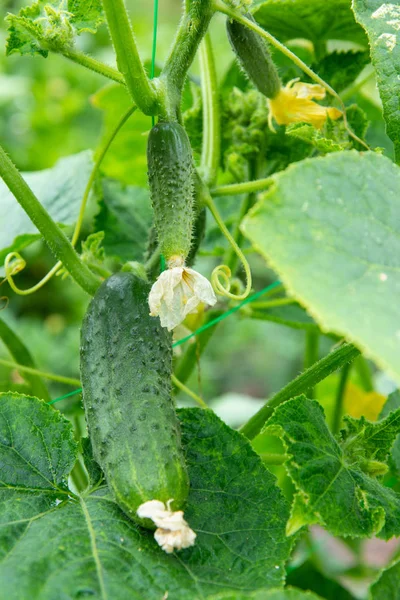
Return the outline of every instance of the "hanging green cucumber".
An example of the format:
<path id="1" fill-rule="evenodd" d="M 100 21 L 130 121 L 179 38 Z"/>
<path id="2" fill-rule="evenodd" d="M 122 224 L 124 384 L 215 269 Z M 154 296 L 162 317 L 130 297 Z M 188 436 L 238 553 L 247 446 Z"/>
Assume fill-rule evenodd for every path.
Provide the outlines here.
<path id="1" fill-rule="evenodd" d="M 167 262 L 176 255 L 185 260 L 190 251 L 194 216 L 193 207 L 194 198 L 193 181 L 193 163 L 190 142 L 184 128 L 178 122 L 160 122 L 152 128 L 149 136 L 147 150 L 149 184 L 154 212 L 155 222 L 161 251 Z"/>
<path id="2" fill-rule="evenodd" d="M 275 98 L 278 94 L 281 88 L 281 81 L 277 70 L 273 62 L 267 45 L 261 37 L 249 28 L 234 20 L 227 19 L 227 28 L 228 38 L 242 68 L 252 82 L 260 92 L 270 99 Z M 255 21 L 250 13 L 245 16 L 250 20 Z"/>
<path id="3" fill-rule="evenodd" d="M 149 316 L 147 301 L 149 285 L 128 271 L 111 276 L 101 285 L 90 304 L 83 322 L 81 334 L 81 378 L 85 411 L 94 457 L 101 467 L 118 504 L 131 517 L 150 529 L 157 525 L 156 539 L 167 552 L 193 544 L 195 536 L 183 519 L 181 511 L 188 494 L 189 482 L 181 444 L 179 424 L 171 396 L 172 355 L 170 334 Z M 175 527 L 173 541 L 169 525 L 173 514 Z"/>
<path id="4" fill-rule="evenodd" d="M 194 203 L 194 173 L 191 146 L 185 130 L 179 123 L 160 121 L 150 132 L 147 150 L 149 183 L 159 246 L 166 261 L 167 268 L 159 277 L 152 287 L 149 296 L 150 315 L 154 317 L 159 316 L 162 326 L 171 330 L 182 322 L 188 314 L 196 313 L 201 303 L 212 305 L 217 301 L 211 285 L 207 279 L 185 264 L 191 249 L 195 216 Z M 199 230 L 196 234 L 202 235 Z"/>

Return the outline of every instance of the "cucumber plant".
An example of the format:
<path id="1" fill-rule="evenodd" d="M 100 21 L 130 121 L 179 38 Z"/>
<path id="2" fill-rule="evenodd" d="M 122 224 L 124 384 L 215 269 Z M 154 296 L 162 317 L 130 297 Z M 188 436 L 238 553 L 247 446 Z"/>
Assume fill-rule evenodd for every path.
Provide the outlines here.
<path id="1" fill-rule="evenodd" d="M 399 11 L 395 5 L 372 0 L 213 0 L 155 1 L 153 26 L 162 21 L 157 44 L 155 32 L 150 66 L 141 60 L 144 10 L 151 23 L 149 2 L 121 0 L 35 0 L 4 16 L 7 55 L 26 55 L 5 63 L 5 104 L 0 104 L 0 177 L 0 254 L 4 269 L 0 334 L 6 355 L 0 357 L 0 597 L 9 600 L 73 598 L 211 600 L 233 599 L 300 600 L 343 598 L 396 600 L 400 587 L 398 539 L 400 535 L 400 420 L 399 271 L 399 113 L 395 100 L 400 93 Z M 240 417 L 232 396 L 226 411 L 217 396 L 238 387 L 265 395 L 264 403 L 240 398 Z M 23 98 L 36 98 L 29 135 L 18 123 Z M 386 561 L 365 561 L 366 547 L 391 541 Z M 116 68 L 99 60 L 106 44 L 115 55 Z M 175 37 L 169 11 L 182 11 Z M 52 166 L 46 150 L 56 157 L 75 151 Z M 101 137 L 94 153 L 82 149 L 93 145 L 94 136 Z M 47 272 L 48 249 L 55 262 Z M 330 547 L 320 543 L 322 527 Z M 245 386 L 237 377 L 245 371 Z"/>

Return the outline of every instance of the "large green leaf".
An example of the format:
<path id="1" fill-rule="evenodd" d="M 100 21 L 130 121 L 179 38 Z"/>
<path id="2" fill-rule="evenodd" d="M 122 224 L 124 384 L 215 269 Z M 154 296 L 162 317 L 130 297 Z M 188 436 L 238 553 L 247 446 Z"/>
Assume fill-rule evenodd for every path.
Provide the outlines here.
<path id="1" fill-rule="evenodd" d="M 35 172 L 23 174 L 24 178 L 48 212 L 57 223 L 65 225 L 72 225 L 76 220 L 78 215 L 81 202 L 93 165 L 91 151 L 87 151 L 64 158 L 57 162 L 53 168 Z M 0 266 L 9 252 L 21 250 L 41 237 L 38 231 L 2 180 L 0 180 Z"/>
<path id="2" fill-rule="evenodd" d="M 176 600 L 201 599 L 224 590 L 233 590 L 247 595 L 251 590 L 276 588 L 282 584 L 284 567 L 290 548 L 285 532 L 288 507 L 271 474 L 266 470 L 246 439 L 229 428 L 210 411 L 192 410 L 180 411 L 184 446 L 191 480 L 191 489 L 185 516 L 198 535 L 195 546 L 174 556 L 166 555 L 157 545 L 151 532 L 140 529 L 122 513 L 105 487 L 83 497 L 75 497 L 56 506 L 30 504 L 22 514 L 20 501 L 11 502 L 8 511 L 1 516 L 2 531 L 8 531 L 0 546 L 0 588 L 6 600 L 48 600 L 89 596 L 103 599 L 124 600 L 133 599 L 159 600 L 167 593 Z M 34 399 L 26 399 L 17 415 L 29 415 L 25 405 L 31 401 L 31 411 L 38 410 L 38 405 L 47 410 L 41 431 L 46 439 L 55 434 L 48 418 L 61 419 L 52 409 Z M 43 456 L 46 447 L 31 447 L 31 420 L 25 418 L 23 432 L 25 447 Z M 0 477 L 10 469 L 0 461 Z M 12 428 L 16 421 L 11 414 L 8 420 Z M 90 449 L 85 448 L 86 459 L 90 461 Z M 24 490 L 18 494 L 18 499 L 28 492 Z M 22 518 L 25 531 L 20 530 Z M 58 449 L 60 445 L 55 439 L 54 444 Z"/>
<path id="3" fill-rule="evenodd" d="M 400 428 L 400 409 L 388 416 L 385 420 L 375 423 L 345 417 L 345 426 L 340 445 L 328 429 L 322 407 L 315 401 L 299 396 L 279 406 L 267 423 L 266 432 L 279 436 L 285 445 L 287 456 L 286 468 L 297 489 L 292 508 L 292 514 L 288 524 L 288 533 L 292 534 L 304 525 L 318 523 L 336 535 L 360 537 L 369 537 L 375 534 L 384 539 L 400 534 L 400 496 L 384 486 L 371 474 L 385 458 Z"/>
<path id="4" fill-rule="evenodd" d="M 370 600 L 400 600 L 400 562 L 397 562 L 382 573 L 379 579 L 371 588 L 369 596 Z"/>
<path id="5" fill-rule="evenodd" d="M 291 166 L 284 172 L 275 176 L 273 185 L 244 221 L 242 231 L 276 271 L 293 296 L 305 306 L 324 330 L 334 331 L 347 337 L 364 350 L 366 354 L 400 381 L 400 333 L 396 299 L 400 292 L 400 206 L 398 200 L 400 193 L 400 169 L 385 157 L 372 153 L 359 154 L 352 151 L 334 153 L 322 158 L 306 160 Z"/>
<path id="6" fill-rule="evenodd" d="M 267 591 L 261 590 L 248 594 L 224 592 L 208 597 L 207 600 L 318 600 L 320 597 L 310 592 L 306 592 L 292 588 L 288 588 L 283 590 L 281 589 Z"/>
<path id="7" fill-rule="evenodd" d="M 366 39 L 361 27 L 357 24 L 351 11 L 350 0 L 301 0 L 255 0 L 253 4 L 255 17 L 262 27 L 281 40 L 300 38 L 308 39 L 315 43 L 330 39 L 349 40 L 366 44 Z"/>
<path id="8" fill-rule="evenodd" d="M 1 393 L 0 399 L 0 560 L 4 560 L 7 555 L 26 534 L 31 524 L 38 516 L 54 509 L 57 503 L 68 499 L 68 491 L 66 487 L 66 479 L 75 461 L 77 448 L 72 435 L 72 427 L 61 414 L 53 410 L 43 401 L 13 393 Z"/>
<path id="9" fill-rule="evenodd" d="M 400 161 L 400 108 L 398 99 L 400 95 L 400 42 L 399 38 L 400 22 L 400 7 L 398 2 L 384 3 L 380 0 L 353 0 L 353 10 L 356 18 L 366 31 L 369 40 L 372 62 L 376 70 L 377 82 L 383 105 L 384 116 L 387 127 L 387 133 L 394 143 L 397 161 Z"/>
<path id="10" fill-rule="evenodd" d="M 389 395 L 386 402 L 381 411 L 380 416 L 381 419 L 387 417 L 390 413 L 395 411 L 400 408 L 400 391 L 396 389 L 396 391 Z M 392 458 L 395 471 L 400 475 L 400 435 L 398 435 L 395 441 L 391 451 Z"/>
<path id="11" fill-rule="evenodd" d="M 100 205 L 100 211 L 96 219 L 96 228 L 105 232 L 103 246 L 106 254 L 126 261 L 137 260 L 141 261 L 147 245 L 148 235 L 153 219 L 153 213 L 148 190 L 143 188 L 131 186 L 125 186 L 116 181 L 106 180 L 103 183 L 103 199 Z"/>
<path id="12" fill-rule="evenodd" d="M 7 42 L 7 54 L 18 52 L 22 54 L 39 54 L 47 58 L 49 50 L 59 51 L 72 46 L 74 42 L 74 36 L 83 32 L 95 32 L 103 20 L 101 0 L 67 0 L 37 0 L 27 7 L 21 9 L 17 15 L 9 14 L 7 18 L 9 25 L 9 36 Z"/>

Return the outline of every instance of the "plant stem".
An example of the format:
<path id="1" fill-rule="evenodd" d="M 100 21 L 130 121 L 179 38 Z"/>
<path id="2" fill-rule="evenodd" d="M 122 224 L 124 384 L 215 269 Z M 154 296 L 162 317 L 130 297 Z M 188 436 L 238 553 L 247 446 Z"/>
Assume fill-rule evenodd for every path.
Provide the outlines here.
<path id="1" fill-rule="evenodd" d="M 81 261 L 78 255 L 65 235 L 59 228 L 36 197 L 4 150 L 0 146 L 0 175 L 10 190 L 42 235 L 54 256 L 61 261 L 66 269 L 72 277 L 88 294 L 93 295 L 101 282 Z"/>
<path id="2" fill-rule="evenodd" d="M 118 133 L 127 120 L 135 111 L 137 107 L 134 104 L 122 117 L 111 133 L 106 139 L 99 152 L 85 189 L 76 223 L 71 241 L 71 244 L 74 248 L 79 238 L 87 203 L 92 187 L 97 175 L 102 162 L 110 146 Z M 18 268 L 18 272 L 24 268 L 26 263 L 18 253 L 13 252 L 7 255 L 5 262 L 5 267 L 6 277 L 9 284 L 13 291 L 19 295 L 29 295 L 34 293 L 46 284 L 59 270 L 62 266 L 62 262 L 58 261 L 50 271 L 35 285 L 27 289 L 21 289 L 16 286 L 13 279 L 14 272 L 12 266 L 12 261 L 15 257 L 22 262 L 22 268 Z M 88 265 L 103 278 L 107 278 L 111 273 L 107 270 L 102 268 L 97 265 Z"/>
<path id="3" fill-rule="evenodd" d="M 78 492 L 82 492 L 86 490 L 89 482 L 87 473 L 81 462 L 79 458 L 78 458 L 72 470 L 70 475 L 71 479 L 75 486 Z"/>
<path id="4" fill-rule="evenodd" d="M 369 81 L 375 77 L 375 71 L 371 66 L 371 70 L 361 79 L 355 82 L 344 90 L 342 91 L 340 95 L 343 101 L 345 101 L 349 99 L 364 87 Z"/>
<path id="5" fill-rule="evenodd" d="M 0 364 L 11 368 L 15 368 L 16 370 L 47 379 L 59 382 L 68 385 L 77 386 L 81 385 L 79 379 L 71 378 L 41 371 L 35 368 L 2 359 L 0 359 Z"/>
<path id="6" fill-rule="evenodd" d="M 31 354 L 23 342 L 11 328 L 0 318 L 0 337 L 15 361 L 21 365 L 35 369 L 35 364 Z M 32 394 L 33 395 L 46 401 L 50 401 L 50 396 L 46 386 L 43 382 L 40 376 L 36 373 L 27 373 L 26 380 L 30 383 Z"/>
<path id="7" fill-rule="evenodd" d="M 254 21 L 249 19 L 245 16 L 228 6 L 221 0 L 214 0 L 214 5 L 215 9 L 253 30 L 283 53 L 286 56 L 314 81 L 318 83 L 334 97 L 339 103 L 343 112 L 343 119 L 346 130 L 350 136 L 368 150 L 370 150 L 369 146 L 354 133 L 350 128 L 347 120 L 346 109 L 342 99 L 335 90 L 311 69 L 295 54 L 268 32 L 262 28 Z"/>
<path id="8" fill-rule="evenodd" d="M 217 178 L 220 159 L 221 144 L 220 119 L 220 110 L 218 86 L 211 36 L 208 32 L 200 45 L 200 58 L 201 86 L 203 105 L 203 140 L 201 162 L 201 168 L 204 180 L 207 185 L 213 185 Z"/>
<path id="9" fill-rule="evenodd" d="M 211 190 L 211 196 L 221 196 L 245 194 L 263 191 L 269 188 L 273 184 L 273 180 L 272 176 L 267 178 L 235 184 L 231 184 L 218 187 Z"/>
<path id="10" fill-rule="evenodd" d="M 70 60 L 91 70 L 103 76 L 116 82 L 121 84 L 125 84 L 124 78 L 119 71 L 77 50 L 68 50 L 62 49 L 62 55 Z"/>
<path id="11" fill-rule="evenodd" d="M 307 330 L 305 336 L 305 345 L 304 368 L 305 370 L 311 367 L 317 362 L 319 354 L 319 347 L 320 335 L 319 331 L 311 330 Z M 315 398 L 315 392 L 314 388 L 310 388 L 308 394 L 310 398 Z"/>
<path id="12" fill-rule="evenodd" d="M 296 303 L 296 300 L 292 298 L 276 298 L 278 299 L 267 301 L 263 301 L 255 302 L 251 304 L 252 308 L 256 310 L 259 309 L 267 309 L 294 304 Z"/>
<path id="13" fill-rule="evenodd" d="M 348 379 L 350 371 L 352 364 L 346 364 L 342 369 L 340 376 L 336 397 L 334 411 L 332 421 L 332 432 L 336 435 L 339 431 L 341 422 L 343 414 L 343 409 L 345 392 Z"/>
<path id="14" fill-rule="evenodd" d="M 364 391 L 368 392 L 372 392 L 374 389 L 374 384 L 369 365 L 365 358 L 361 355 L 354 361 L 354 366 L 357 371 L 358 376 L 361 381 Z"/>
<path id="15" fill-rule="evenodd" d="M 179 359 L 174 373 L 181 383 L 185 383 L 191 375 L 197 360 L 201 355 L 205 349 L 209 341 L 216 330 L 217 324 L 213 326 L 206 328 L 193 339 L 194 343 L 190 343 L 184 355 Z M 206 325 L 224 313 L 220 310 L 208 310 L 205 315 L 204 325 Z"/>
<path id="16" fill-rule="evenodd" d="M 212 17 L 215 11 L 211 0 L 192 0 L 183 14 L 175 40 L 170 54 L 166 61 L 165 66 L 161 74 L 161 80 L 165 82 L 169 97 L 168 99 L 169 111 L 173 117 L 174 112 L 177 118 L 180 116 L 180 105 L 182 92 L 187 73 L 193 61 L 200 43 L 206 32 Z"/>
<path id="17" fill-rule="evenodd" d="M 359 350 L 351 344 L 345 343 L 334 351 L 319 361 L 292 381 L 270 399 L 241 429 L 241 433 L 250 439 L 252 439 L 258 435 L 267 421 L 272 416 L 274 409 L 282 403 L 300 394 L 305 392 L 334 372 L 353 360 L 360 354 Z"/>
<path id="18" fill-rule="evenodd" d="M 126 11 L 124 0 L 103 0 L 103 4 L 106 15 L 108 25 L 117 58 L 118 69 L 123 76 L 128 89 L 135 103 L 145 115 L 150 115 L 157 114 L 158 108 L 158 101 L 156 91 L 154 86 L 147 76 L 139 55 L 128 15 Z"/>
<path id="19" fill-rule="evenodd" d="M 208 409 L 207 405 L 201 397 L 194 392 L 184 384 L 173 374 L 172 377 L 172 382 L 175 387 L 179 389 L 190 397 L 195 400 L 195 402 L 199 404 L 200 407 L 204 409 Z"/>
<path id="20" fill-rule="evenodd" d="M 256 194 L 252 192 L 249 193 L 243 198 L 239 212 L 238 218 L 237 218 L 233 232 L 233 239 L 240 248 L 243 238 L 240 228 L 242 221 L 249 210 L 253 205 L 256 199 Z M 232 246 L 225 252 L 224 264 L 225 262 L 234 274 L 237 268 L 237 254 Z M 250 175 L 253 180 L 257 175 L 257 167 L 254 161 L 250 161 Z"/>

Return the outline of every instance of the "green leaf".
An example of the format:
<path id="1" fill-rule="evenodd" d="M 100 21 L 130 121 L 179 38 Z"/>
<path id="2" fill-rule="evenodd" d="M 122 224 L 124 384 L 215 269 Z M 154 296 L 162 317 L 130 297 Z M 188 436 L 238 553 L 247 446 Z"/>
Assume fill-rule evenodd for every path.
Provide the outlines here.
<path id="1" fill-rule="evenodd" d="M 288 39 L 303 38 L 308 39 L 315 43 L 330 39 L 347 40 L 360 43 L 366 45 L 366 39 L 361 27 L 357 24 L 351 11 L 350 0 L 301 0 L 255 0 L 253 4 L 254 8 L 254 15 L 260 25 L 273 35 L 283 41 Z"/>
<path id="2" fill-rule="evenodd" d="M 287 127 L 286 132 L 288 135 L 306 142 L 317 149 L 321 154 L 325 154 L 333 152 L 338 152 L 346 149 L 346 145 L 338 143 L 323 136 L 319 130 L 315 129 L 312 125 L 298 123 L 300 124 L 294 124 Z"/>
<path id="3" fill-rule="evenodd" d="M 71 22 L 74 26 L 77 33 L 85 32 L 96 33 L 97 29 L 104 21 L 103 9 L 101 0 L 68 0 L 68 10 L 72 15 Z"/>
<path id="4" fill-rule="evenodd" d="M 397 390 L 388 396 L 387 400 L 380 414 L 380 419 L 387 417 L 391 413 L 398 410 L 400 407 L 400 391 Z M 395 441 L 391 451 L 392 458 L 396 472 L 400 475 L 400 435 L 398 435 Z"/>
<path id="5" fill-rule="evenodd" d="M 322 407 L 315 401 L 299 396 L 279 406 L 269 421 L 265 431 L 281 438 L 286 447 L 287 457 L 286 468 L 298 491 L 294 499 L 291 517 L 286 531 L 291 535 L 304 525 L 318 523 L 336 535 L 359 537 L 369 537 L 375 534 L 384 539 L 400 534 L 400 496 L 384 486 L 375 478 L 368 474 L 369 466 L 387 454 L 388 449 L 400 427 L 400 410 L 376 424 L 350 418 L 346 419 L 346 428 L 340 445 L 328 429 Z"/>
<path id="6" fill-rule="evenodd" d="M 185 517 L 198 534 L 195 546 L 174 556 L 167 555 L 158 547 L 151 532 L 139 528 L 121 512 L 105 487 L 78 500 L 72 499 L 41 515 L 41 509 L 33 507 L 27 518 L 29 524 L 23 536 L 12 532 L 7 536 L 6 547 L 0 555 L 0 585 L 3 595 L 9 600 L 92 597 L 117 600 L 138 599 L 159 600 L 167 593 L 175 600 L 201 600 L 222 590 L 233 590 L 247 595 L 253 590 L 275 588 L 283 583 L 284 567 L 290 548 L 284 529 L 288 514 L 288 507 L 271 474 L 266 470 L 246 439 L 229 428 L 210 411 L 193 409 L 179 411 L 184 444 L 191 482 L 191 488 Z M 12 504 L 8 515 L 1 521 L 4 527 L 11 527 L 10 521 L 15 521 Z M 25 443 L 30 444 L 30 430 L 25 432 Z"/>
<path id="7" fill-rule="evenodd" d="M 153 220 L 153 213 L 148 190 L 143 188 L 123 185 L 115 181 L 103 180 L 103 198 L 100 204 L 100 211 L 96 219 L 96 229 L 104 231 L 104 239 L 103 246 L 107 256 L 115 257 L 123 261 L 142 260 L 146 249 L 149 231 Z"/>
<path id="8" fill-rule="evenodd" d="M 267 591 L 265 590 L 259 590 L 249 594 L 245 594 L 232 592 L 223 592 L 219 594 L 207 597 L 207 600 L 318 600 L 320 597 L 311 592 L 306 592 L 292 588 L 288 588 L 286 589 L 279 589 Z"/>
<path id="9" fill-rule="evenodd" d="M 312 66 L 313 70 L 325 81 L 339 93 L 351 84 L 360 74 L 363 69 L 370 62 L 369 51 L 350 51 L 335 51 L 327 55 L 316 65 Z M 311 82 L 311 79 L 303 78 L 303 79 Z"/>
<path id="10" fill-rule="evenodd" d="M 369 596 L 370 600 L 399 600 L 400 596 L 400 589 L 399 585 L 400 577 L 400 561 L 394 563 L 391 567 L 383 571 L 377 582 L 371 587 Z"/>
<path id="11" fill-rule="evenodd" d="M 336 332 L 347 337 L 362 349 L 366 354 L 400 381 L 400 350 L 397 306 L 393 299 L 397 297 L 400 287 L 400 249 L 399 234 L 396 225 L 399 219 L 400 171 L 391 161 L 377 154 L 351 151 L 330 154 L 325 157 L 306 160 L 294 165 L 274 178 L 275 183 L 245 219 L 242 228 L 245 235 L 278 273 L 280 278 L 294 297 L 305 306 L 323 330 Z"/>
<path id="12" fill-rule="evenodd" d="M 143 187 L 147 187 L 147 161 L 146 157 L 147 137 L 152 125 L 151 118 L 136 110 L 121 129 L 118 135 L 112 144 L 102 164 L 102 171 L 108 177 L 116 179 L 124 183 Z M 103 140 L 107 139 L 122 117 L 132 105 L 132 100 L 125 87 L 118 84 L 111 84 L 104 87 L 91 98 L 93 105 L 104 112 L 104 129 Z"/>
<path id="13" fill-rule="evenodd" d="M 89 150 L 59 160 L 53 168 L 40 171 L 22 174 L 26 181 L 46 209 L 57 223 L 64 225 L 72 225 L 77 219 L 82 198 L 93 166 L 92 154 Z M 0 180 L 0 265 L 4 262 L 6 255 L 10 252 L 18 252 L 41 237 L 36 228 L 4 183 Z"/>
<path id="14" fill-rule="evenodd" d="M 69 0 L 67 7 L 65 0 L 38 0 L 27 7 L 21 9 L 18 15 L 9 14 L 7 18 L 9 25 L 9 36 L 7 42 L 7 55 L 17 52 L 21 54 L 39 54 L 46 58 L 50 50 L 57 52 L 73 46 L 75 34 L 86 32 L 96 33 L 97 28 L 103 21 L 101 0 Z"/>
<path id="15" fill-rule="evenodd" d="M 71 425 L 60 413 L 55 411 L 43 401 L 13 393 L 0 393 L 0 524 L 0 561 L 4 558 L 25 534 L 29 529 L 31 524 L 38 516 L 54 509 L 57 503 L 68 498 L 66 479 L 76 460 L 77 446 L 74 440 Z"/>
<path id="16" fill-rule="evenodd" d="M 362 25 L 366 32 L 369 40 L 372 62 L 376 70 L 377 82 L 383 105 L 384 118 L 386 122 L 388 135 L 394 143 L 397 160 L 399 160 L 400 154 L 400 110 L 398 100 L 400 93 L 400 80 L 398 75 L 400 70 L 400 47 L 399 40 L 400 18 L 400 8 L 397 3 L 384 3 L 380 0 L 353 0 L 353 11 L 358 22 Z"/>

